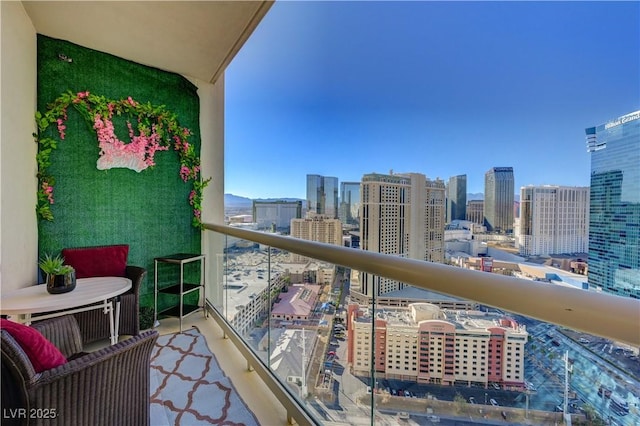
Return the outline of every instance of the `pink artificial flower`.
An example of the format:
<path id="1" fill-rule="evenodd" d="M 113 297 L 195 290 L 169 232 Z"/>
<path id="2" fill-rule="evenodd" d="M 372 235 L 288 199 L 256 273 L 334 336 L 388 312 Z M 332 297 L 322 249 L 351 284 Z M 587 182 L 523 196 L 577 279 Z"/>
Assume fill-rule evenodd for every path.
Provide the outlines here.
<path id="1" fill-rule="evenodd" d="M 189 201 L 190 205 L 192 205 L 194 204 L 194 200 L 196 196 L 196 194 L 195 190 L 192 190 L 189 195 Z"/>
<path id="2" fill-rule="evenodd" d="M 102 120 L 101 121 L 101 116 L 98 114 L 96 114 L 94 118 L 94 129 L 98 130 L 104 128 L 104 124 Z"/>
<path id="3" fill-rule="evenodd" d="M 198 209 L 194 209 L 193 212 L 194 212 L 194 216 L 199 219 L 200 219 L 201 215 L 201 211 Z"/>
<path id="4" fill-rule="evenodd" d="M 86 98 L 89 96 L 89 92 L 87 91 L 83 92 L 78 92 L 75 99 L 74 98 L 72 102 L 77 104 L 81 102 L 81 100 Z"/>
<path id="5" fill-rule="evenodd" d="M 185 166 L 182 166 L 180 170 L 180 175 L 183 181 L 187 181 L 191 172 L 189 168 Z"/>
<path id="6" fill-rule="evenodd" d="M 42 185 L 41 186 L 45 195 L 47 195 L 48 200 L 50 204 L 54 204 L 53 193 L 53 187 L 49 185 L 47 181 L 43 181 Z"/>
<path id="7" fill-rule="evenodd" d="M 59 118 L 56 120 L 57 124 L 57 128 L 61 139 L 64 140 L 65 136 L 65 132 L 63 131 L 67 128 L 66 127 L 63 123 L 64 123 L 63 119 Z"/>
<path id="8" fill-rule="evenodd" d="M 182 143 L 181 139 L 178 136 L 174 135 L 173 138 L 175 142 L 174 147 L 175 150 L 178 151 L 181 149 Z"/>
<path id="9" fill-rule="evenodd" d="M 127 101 L 130 105 L 134 107 L 137 106 L 137 102 L 135 101 L 129 96 L 127 99 Z"/>
<path id="10" fill-rule="evenodd" d="M 127 126 L 129 130 L 129 137 L 133 140 L 134 136 L 135 137 L 133 128 L 130 122 L 128 120 L 127 122 Z"/>

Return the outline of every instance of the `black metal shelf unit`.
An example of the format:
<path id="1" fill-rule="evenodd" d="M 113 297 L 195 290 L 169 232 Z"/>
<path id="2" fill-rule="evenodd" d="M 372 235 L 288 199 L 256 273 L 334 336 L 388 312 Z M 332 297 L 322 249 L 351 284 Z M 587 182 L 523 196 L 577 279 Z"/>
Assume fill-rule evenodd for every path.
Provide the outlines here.
<path id="1" fill-rule="evenodd" d="M 177 317 L 179 318 L 179 326 L 181 332 L 183 318 L 192 313 L 202 309 L 206 318 L 205 299 L 205 255 L 201 254 L 179 253 L 161 257 L 154 258 L 154 284 L 155 324 L 158 324 L 158 315 Z M 179 267 L 179 278 L 178 282 L 167 286 L 159 287 L 158 278 L 159 263 L 165 263 L 175 265 Z M 200 279 L 199 283 L 185 283 L 184 265 L 195 261 L 200 261 Z M 179 301 L 177 305 L 166 307 L 159 311 L 158 308 L 158 294 L 170 294 L 179 296 Z M 189 294 L 200 290 L 202 288 L 202 293 L 201 297 L 202 305 L 185 304 L 184 297 Z"/>

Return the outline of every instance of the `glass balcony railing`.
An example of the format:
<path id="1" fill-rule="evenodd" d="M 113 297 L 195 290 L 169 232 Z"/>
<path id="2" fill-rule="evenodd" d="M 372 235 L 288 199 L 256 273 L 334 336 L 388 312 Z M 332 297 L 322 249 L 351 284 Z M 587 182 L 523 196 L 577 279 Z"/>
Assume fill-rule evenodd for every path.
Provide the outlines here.
<path id="1" fill-rule="evenodd" d="M 413 424 L 560 424 L 570 415 L 573 424 L 640 424 L 639 301 L 499 275 L 410 260 L 219 225 L 205 225 L 208 256 L 207 301 L 219 323 L 289 412 L 290 417 L 300 424 L 396 424 L 407 421 Z M 413 288 L 366 297 L 366 290 L 374 281 L 389 289 L 401 282 L 412 284 Z"/>

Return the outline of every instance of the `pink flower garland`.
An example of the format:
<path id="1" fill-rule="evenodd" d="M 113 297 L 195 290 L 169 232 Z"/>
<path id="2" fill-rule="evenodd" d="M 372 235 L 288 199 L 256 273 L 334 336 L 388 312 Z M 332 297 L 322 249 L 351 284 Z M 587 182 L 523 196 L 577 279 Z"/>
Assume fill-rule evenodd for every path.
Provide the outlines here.
<path id="1" fill-rule="evenodd" d="M 147 135 L 141 132 L 137 137 L 130 122 L 127 122 L 131 142 L 126 143 L 118 139 L 115 133 L 113 124 L 111 120 L 112 116 L 112 111 L 108 118 L 102 118 L 100 114 L 96 114 L 94 120 L 94 129 L 96 130 L 100 151 L 100 157 L 98 161 L 98 169 L 102 170 L 114 167 L 126 167 L 139 172 L 147 168 L 155 165 L 154 156 L 156 151 L 161 151 L 168 150 L 168 146 L 161 146 L 159 142 L 160 137 L 156 131 L 156 126 L 152 124 L 151 133 Z M 131 98 L 127 98 L 132 102 Z"/>
<path id="2" fill-rule="evenodd" d="M 37 213 L 40 218 L 53 221 L 53 215 L 49 206 L 54 203 L 53 192 L 54 178 L 46 174 L 46 168 L 50 165 L 49 156 L 52 150 L 56 148 L 56 141 L 48 137 L 41 136 L 50 125 L 55 123 L 60 139 L 64 140 L 66 135 L 67 107 L 72 105 L 89 121 L 96 132 L 100 151 L 97 167 L 102 170 L 114 167 L 126 167 L 138 172 L 155 165 L 154 157 L 156 152 L 168 150 L 171 143 L 179 155 L 181 167 L 179 173 L 184 182 L 193 181 L 193 186 L 188 200 L 193 212 L 193 226 L 202 227 L 201 216 L 202 192 L 211 179 L 201 180 L 199 160 L 192 146 L 186 141 L 191 131 L 178 125 L 175 115 L 165 110 L 164 106 L 154 107 L 149 104 L 141 104 L 130 97 L 119 101 L 110 101 L 85 91 L 76 93 L 69 92 L 62 95 L 51 104 L 45 114 L 36 113 L 36 117 L 39 133 L 33 135 L 40 147 L 37 157 L 39 183 Z M 123 113 L 138 115 L 137 136 L 131 122 L 127 121 L 130 142 L 120 141 L 116 135 L 112 119 L 114 115 Z"/>

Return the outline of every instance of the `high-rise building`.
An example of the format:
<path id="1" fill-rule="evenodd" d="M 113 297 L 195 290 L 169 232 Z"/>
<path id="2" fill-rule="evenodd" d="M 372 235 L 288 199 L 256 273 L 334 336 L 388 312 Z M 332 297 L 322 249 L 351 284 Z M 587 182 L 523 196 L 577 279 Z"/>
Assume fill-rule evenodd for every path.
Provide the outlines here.
<path id="1" fill-rule="evenodd" d="M 466 220 L 466 209 L 467 175 L 458 175 L 449 178 L 447 186 L 447 198 L 446 221 L 450 222 L 454 220 Z"/>
<path id="2" fill-rule="evenodd" d="M 590 285 L 608 292 L 627 297 L 640 298 L 640 110 L 614 119 L 604 124 L 586 129 L 587 149 L 591 154 L 591 178 L 589 228 L 588 280 Z"/>
<path id="3" fill-rule="evenodd" d="M 338 178 L 334 177 L 327 177 L 319 175 L 307 175 L 307 211 L 319 214 L 330 216 L 333 218 L 338 218 Z"/>
<path id="4" fill-rule="evenodd" d="M 419 260 L 438 262 L 444 262 L 445 189 L 443 181 L 438 179 L 433 181 L 418 173 L 408 174 L 364 174 L 362 181 L 360 231 L 360 247 L 365 250 Z M 403 288 L 404 284 L 396 281 L 363 272 L 360 280 L 362 294 L 370 298 L 374 293 L 378 295 Z"/>
<path id="5" fill-rule="evenodd" d="M 323 214 L 325 209 L 325 205 L 324 180 L 322 176 L 318 175 L 306 175 L 307 184 L 306 195 L 307 203 L 306 208 L 308 212 Z"/>
<path id="6" fill-rule="evenodd" d="M 291 219 L 291 236 L 297 238 L 312 241 L 338 245 L 342 245 L 342 226 L 339 220 L 326 215 L 322 215 L 308 211 L 303 219 Z M 291 253 L 291 262 L 306 262 L 309 258 L 293 253 Z"/>
<path id="7" fill-rule="evenodd" d="M 265 201 L 253 200 L 253 221 L 256 225 L 257 229 L 272 229 L 275 231 L 289 232 L 291 220 L 302 217 L 302 201 L 289 201 L 283 200 Z"/>
<path id="8" fill-rule="evenodd" d="M 343 224 L 359 226 L 360 191 L 360 182 L 340 182 L 340 201 L 339 218 Z"/>
<path id="9" fill-rule="evenodd" d="M 588 249 L 589 205 L 589 187 L 546 186 L 527 186 L 521 188 L 520 203 L 520 216 L 518 234 L 520 254 L 525 256 L 571 253 L 586 253 Z"/>
<path id="10" fill-rule="evenodd" d="M 482 225 L 484 224 L 484 200 L 469 200 L 467 204 L 466 215 L 466 220 Z"/>
<path id="11" fill-rule="evenodd" d="M 326 197 L 326 205 L 324 214 L 332 218 L 336 219 L 338 218 L 339 200 L 339 194 L 338 177 L 324 177 L 324 186 Z"/>
<path id="12" fill-rule="evenodd" d="M 514 214 L 514 176 L 512 167 L 494 167 L 485 173 L 484 214 L 484 220 L 488 231 L 492 232 L 511 233 L 513 230 Z"/>

